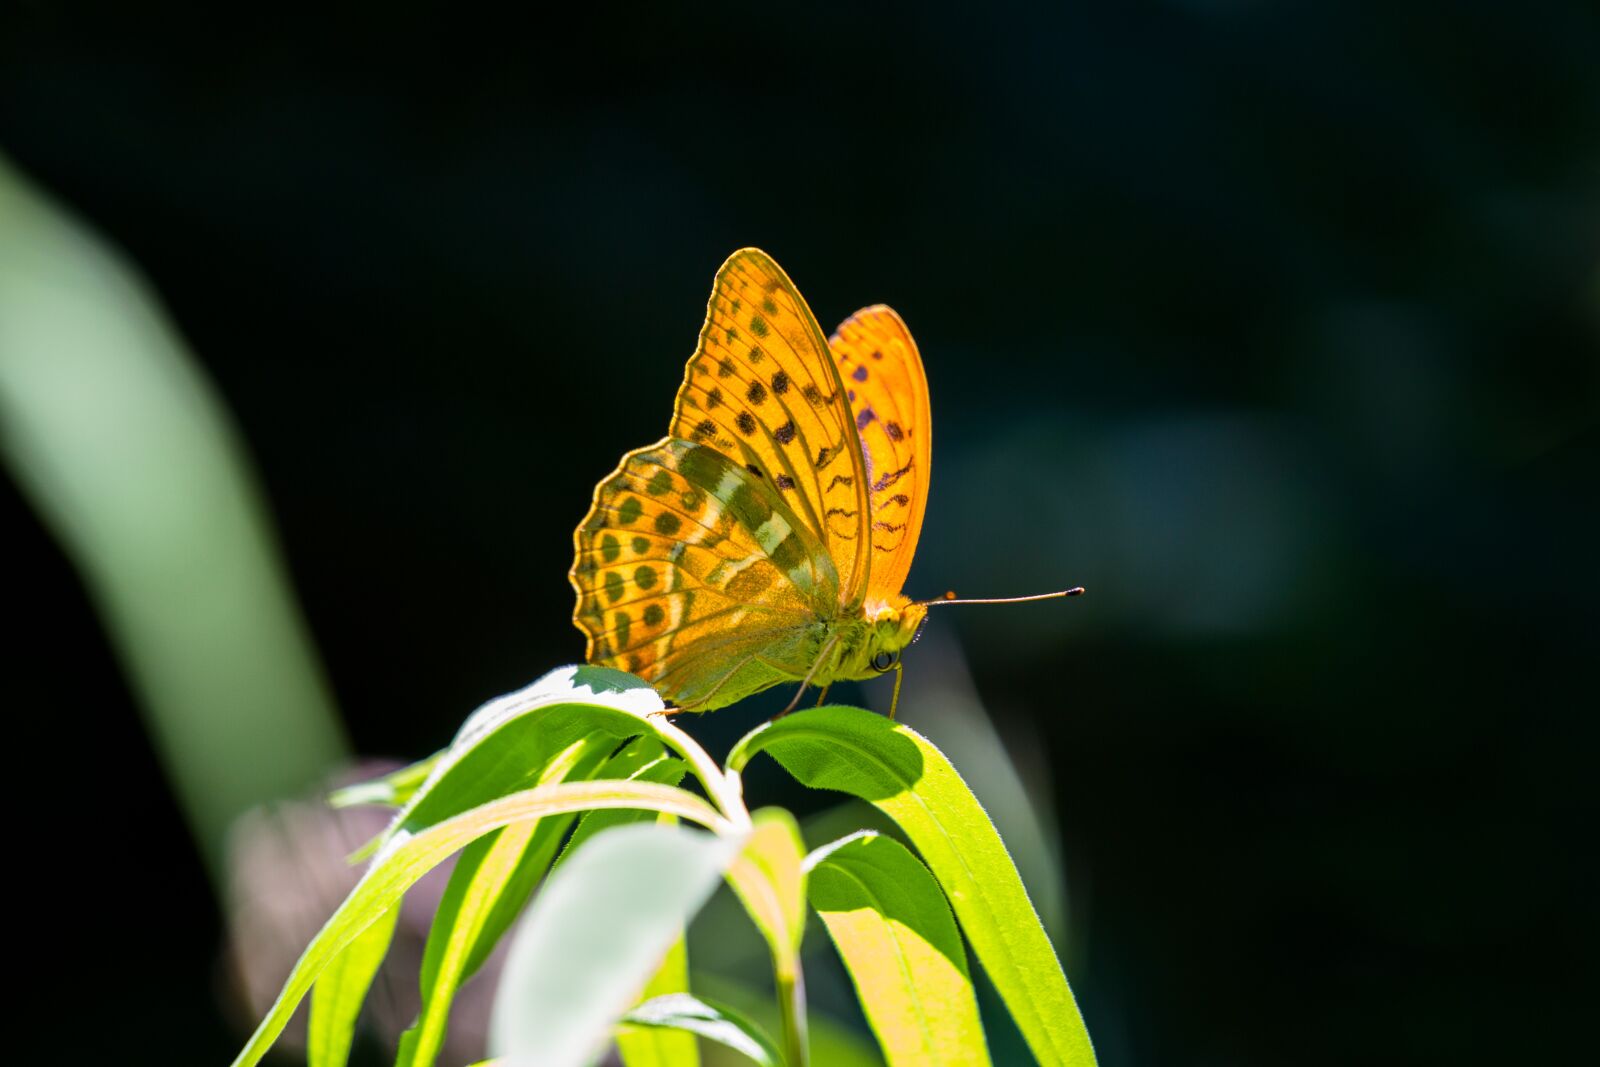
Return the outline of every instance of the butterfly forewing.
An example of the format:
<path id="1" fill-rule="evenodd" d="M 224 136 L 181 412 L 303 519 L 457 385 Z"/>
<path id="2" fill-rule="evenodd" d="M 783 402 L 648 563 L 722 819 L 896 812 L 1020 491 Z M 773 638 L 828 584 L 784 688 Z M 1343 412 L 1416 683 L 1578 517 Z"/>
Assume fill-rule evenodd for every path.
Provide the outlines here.
<path id="1" fill-rule="evenodd" d="M 918 351 L 902 319 L 889 307 L 879 305 L 859 310 L 841 325 L 829 343 L 839 366 L 860 441 L 871 504 L 871 559 L 867 601 L 889 601 L 901 594 L 914 555 L 926 506 L 931 468 L 931 424 L 926 378 Z"/>
<path id="2" fill-rule="evenodd" d="M 833 563 L 844 602 L 857 604 L 865 594 L 870 564 L 868 489 L 852 416 L 835 362 L 813 314 L 783 270 L 759 249 L 744 249 L 730 257 L 718 272 L 697 350 L 690 362 L 679 395 L 670 435 L 715 448 L 764 481 L 811 532 Z"/>
<path id="3" fill-rule="evenodd" d="M 654 683 L 667 699 L 687 708 L 750 691 L 806 669 L 813 623 L 838 600 L 839 578 L 824 546 L 774 487 L 713 448 L 670 437 L 626 456 L 618 470 L 597 487 L 592 510 L 575 535 L 576 560 L 570 577 L 579 597 L 574 620 L 589 637 L 588 661 L 624 669 Z"/>

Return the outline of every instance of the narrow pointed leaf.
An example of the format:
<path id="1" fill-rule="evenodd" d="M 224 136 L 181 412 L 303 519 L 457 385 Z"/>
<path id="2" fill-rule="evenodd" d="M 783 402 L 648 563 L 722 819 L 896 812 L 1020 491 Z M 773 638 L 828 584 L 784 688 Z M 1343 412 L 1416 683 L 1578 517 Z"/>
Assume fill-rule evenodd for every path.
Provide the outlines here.
<path id="1" fill-rule="evenodd" d="M 392 940 L 400 909 L 398 904 L 389 909 L 336 956 L 315 984 L 312 995 L 307 1038 L 307 1067 L 345 1067 L 348 1061 L 357 1020 L 368 992 Z"/>
<path id="2" fill-rule="evenodd" d="M 831 706 L 798 712 L 758 728 L 739 742 L 727 760 L 730 771 L 738 772 L 754 754 L 765 750 L 807 787 L 841 791 L 868 801 L 894 819 L 917 849 L 943 889 L 971 946 L 991 978 L 1036 1058 L 1045 1066 L 1094 1064 L 1093 1047 L 1063 971 L 1010 856 L 983 809 L 946 758 L 931 743 L 907 727 L 858 708 Z"/>
<path id="3" fill-rule="evenodd" d="M 891 838 L 867 832 L 828 845 L 808 857 L 808 894 L 849 971 L 865 1014 L 891 1067 L 988 1067 L 990 1062 L 962 942 L 944 894 L 927 869 L 906 848 Z"/>
<path id="4" fill-rule="evenodd" d="M 754 813 L 752 831 L 742 852 L 730 867 L 727 879 L 771 947 L 773 956 L 792 971 L 799 954 L 805 920 L 805 875 L 802 868 L 804 849 L 798 826 L 790 813 L 781 809 L 769 808 Z"/>
<path id="5" fill-rule="evenodd" d="M 458 860 L 433 921 L 426 946 L 420 977 L 422 1007 L 417 1022 L 407 1033 L 396 1067 L 424 1067 L 435 1062 L 443 1043 L 456 990 L 469 978 L 513 919 L 526 895 L 511 903 L 506 899 L 515 882 L 530 890 L 549 865 L 562 834 L 575 816 L 569 814 L 511 825 L 468 844 Z M 615 743 L 609 734 L 597 733 L 576 742 L 547 763 L 539 784 L 590 777 Z"/>
<path id="6" fill-rule="evenodd" d="M 723 1045 L 740 1053 L 763 1067 L 783 1067 L 783 1060 L 774 1042 L 757 1024 L 730 1008 L 686 993 L 678 993 L 655 997 L 638 1006 L 624 1018 L 625 1028 L 678 1031 L 699 1036 Z"/>
<path id="7" fill-rule="evenodd" d="M 803 1067 L 809 1061 L 804 984 L 799 955 L 805 916 L 804 846 L 794 817 L 783 809 L 770 808 L 757 812 L 745 847 L 728 871 L 728 880 L 768 944 L 772 958 L 777 999 L 784 1012 L 782 1029 L 785 1059 L 795 1067 Z"/>
<path id="8" fill-rule="evenodd" d="M 429 870 L 468 843 L 493 830 L 522 821 L 581 810 L 611 808 L 644 808 L 668 812 L 719 830 L 727 830 L 729 823 L 703 800 L 688 791 L 651 783 L 617 782 L 580 782 L 541 786 L 496 799 L 405 838 L 392 840 L 314 939 L 294 967 L 279 996 L 236 1059 L 233 1067 L 247 1067 L 258 1062 L 279 1036 L 302 998 L 336 956 L 398 902 L 403 893 Z"/>
<path id="9" fill-rule="evenodd" d="M 427 758 L 371 780 L 355 783 L 333 791 L 327 798 L 328 804 L 336 809 L 361 805 L 378 805 L 398 808 L 406 804 L 428 777 L 444 752 L 439 752 Z"/>

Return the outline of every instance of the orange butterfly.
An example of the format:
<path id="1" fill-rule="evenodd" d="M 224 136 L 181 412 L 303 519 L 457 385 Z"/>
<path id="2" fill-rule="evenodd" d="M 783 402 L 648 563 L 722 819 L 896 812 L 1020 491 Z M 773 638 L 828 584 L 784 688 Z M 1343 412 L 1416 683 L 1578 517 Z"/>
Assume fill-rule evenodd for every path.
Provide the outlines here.
<path id="1" fill-rule="evenodd" d="M 868 679 L 895 668 L 898 703 L 900 651 L 914 640 L 932 601 L 911 601 L 901 592 L 918 540 L 929 491 L 931 431 L 927 383 L 918 350 L 901 318 L 886 305 L 867 307 L 848 318 L 830 340 L 783 269 L 762 251 L 750 247 L 734 253 L 718 271 L 695 355 L 689 361 L 668 437 L 626 455 L 618 469 L 596 487 L 591 511 L 575 533 L 576 558 L 569 577 L 579 597 L 573 621 L 588 636 L 587 660 L 638 674 L 681 710 L 710 711 L 783 681 L 826 687 L 839 679 Z M 1019 600 L 1072 595 L 1077 589 Z"/>

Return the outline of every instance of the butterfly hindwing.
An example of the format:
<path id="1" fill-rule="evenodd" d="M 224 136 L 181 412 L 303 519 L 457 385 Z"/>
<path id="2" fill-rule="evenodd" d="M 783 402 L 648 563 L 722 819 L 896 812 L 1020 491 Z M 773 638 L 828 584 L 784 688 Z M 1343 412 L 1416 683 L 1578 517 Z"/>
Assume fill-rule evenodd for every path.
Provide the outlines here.
<path id="1" fill-rule="evenodd" d="M 824 546 L 772 485 L 709 446 L 670 437 L 626 456 L 618 470 L 597 487 L 591 512 L 575 534 L 576 560 L 570 576 L 579 598 L 574 620 L 589 638 L 588 661 L 621 668 L 654 683 L 668 700 L 687 709 L 716 707 L 783 678 L 804 675 L 817 617 L 838 600 L 839 578 Z"/>
<path id="2" fill-rule="evenodd" d="M 926 508 L 931 468 L 931 426 L 927 382 L 917 348 L 901 318 L 889 307 L 878 305 L 860 310 L 842 323 L 830 342 L 842 376 L 861 446 L 871 506 L 869 601 L 888 602 L 900 596 L 911 565 Z"/>
<path id="3" fill-rule="evenodd" d="M 813 314 L 783 270 L 762 251 L 747 248 L 732 255 L 718 272 L 695 355 L 690 359 L 670 432 L 672 436 L 711 446 L 757 474 L 813 533 L 834 565 L 845 601 L 858 604 L 866 586 L 870 564 L 868 492 L 855 427 L 835 362 Z"/>

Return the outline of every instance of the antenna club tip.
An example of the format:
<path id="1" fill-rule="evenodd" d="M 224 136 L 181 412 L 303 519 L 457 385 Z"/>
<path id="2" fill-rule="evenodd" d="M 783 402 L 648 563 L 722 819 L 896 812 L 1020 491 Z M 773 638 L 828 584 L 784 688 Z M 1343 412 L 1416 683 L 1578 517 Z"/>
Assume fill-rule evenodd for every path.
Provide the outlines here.
<path id="1" fill-rule="evenodd" d="M 1085 587 L 1077 586 L 1065 591 L 1066 596 L 1071 597 L 1083 595 L 1086 592 Z"/>

